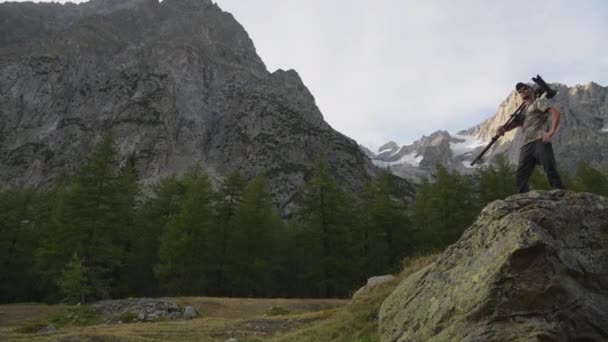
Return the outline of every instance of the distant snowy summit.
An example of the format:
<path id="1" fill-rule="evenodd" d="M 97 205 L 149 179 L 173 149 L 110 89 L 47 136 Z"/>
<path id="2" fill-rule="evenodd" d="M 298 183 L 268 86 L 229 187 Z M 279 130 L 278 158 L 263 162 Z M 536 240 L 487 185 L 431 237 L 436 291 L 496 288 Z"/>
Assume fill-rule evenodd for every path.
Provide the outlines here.
<path id="1" fill-rule="evenodd" d="M 419 182 L 422 177 L 429 176 L 438 164 L 465 173 L 471 173 L 475 168 L 470 166 L 471 162 L 491 140 L 495 133 L 497 127 L 504 124 L 522 102 L 514 90 L 499 106 L 494 114 L 480 124 L 452 135 L 446 131 L 437 131 L 429 136 L 425 136 L 409 145 L 400 145 L 392 141 L 382 145 L 375 154 L 366 148 L 361 147 L 376 166 L 390 169 L 392 173 L 409 180 Z M 587 84 L 570 87 L 560 84 L 551 85 L 558 91 L 558 95 L 550 101 L 562 114 L 559 129 L 552 140 L 559 166 L 569 172 L 574 171 L 579 161 L 583 160 L 596 167 L 604 167 L 608 161 L 608 88 L 591 82 Z M 510 162 L 516 165 L 522 141 L 520 129 L 516 129 L 502 136 L 486 154 L 479 166 L 489 165 L 499 153 L 504 154 Z"/>
<path id="2" fill-rule="evenodd" d="M 429 136 L 425 136 L 411 144 L 399 146 L 394 142 L 390 142 L 380 147 L 377 153 L 369 157 L 375 165 L 384 168 L 388 168 L 395 174 L 401 177 L 412 181 L 419 182 L 423 176 L 428 176 L 435 168 L 438 163 L 452 169 L 457 169 L 462 172 L 468 172 L 470 161 L 476 154 L 474 153 L 486 144 L 474 135 L 459 134 L 451 135 L 446 131 L 437 131 Z"/>

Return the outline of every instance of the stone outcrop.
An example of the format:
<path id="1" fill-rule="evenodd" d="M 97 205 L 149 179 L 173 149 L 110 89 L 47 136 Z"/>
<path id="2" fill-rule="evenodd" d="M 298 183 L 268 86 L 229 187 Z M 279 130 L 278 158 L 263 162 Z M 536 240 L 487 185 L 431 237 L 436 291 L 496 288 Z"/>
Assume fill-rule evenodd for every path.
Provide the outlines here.
<path id="1" fill-rule="evenodd" d="M 171 174 L 180 174 L 193 164 L 200 163 L 213 179 L 221 179 L 226 173 L 237 170 L 247 177 L 266 171 L 275 201 L 284 214 L 292 210 L 294 197 L 311 173 L 314 160 L 320 153 L 324 153 L 333 174 L 354 191 L 378 174 L 378 170 L 359 148 L 356 142 L 331 128 L 324 120 L 313 97 L 294 70 L 268 72 L 243 27 L 228 13 L 209 0 L 93 0 L 80 4 L 1 3 L 0 13 L 5 20 L 0 25 L 3 33 L 0 39 L 0 187 L 10 184 L 41 186 L 47 185 L 60 170 L 77 168 L 103 133 L 110 129 L 114 130 L 122 161 L 133 154 L 141 181 L 149 183 Z"/>
<path id="2" fill-rule="evenodd" d="M 608 339 L 608 199 L 596 195 L 555 190 L 517 195 L 491 203 L 482 212 L 474 224 L 431 265 L 405 279 L 385 301 L 379 311 L 381 341 L 599 341 Z"/>
<path id="3" fill-rule="evenodd" d="M 106 300 L 95 303 L 91 306 L 97 313 L 102 321 L 109 324 L 126 323 L 142 321 L 153 321 L 169 319 L 171 320 L 182 319 L 192 319 L 198 316 L 198 313 L 194 307 L 189 305 L 183 308 L 175 303 L 149 298 L 130 298 L 121 300 Z"/>

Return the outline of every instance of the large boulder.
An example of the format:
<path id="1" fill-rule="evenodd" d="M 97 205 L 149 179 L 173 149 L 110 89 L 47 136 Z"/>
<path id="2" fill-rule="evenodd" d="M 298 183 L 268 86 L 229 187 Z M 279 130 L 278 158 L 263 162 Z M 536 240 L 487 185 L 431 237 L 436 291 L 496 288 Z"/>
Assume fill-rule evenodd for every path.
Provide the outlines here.
<path id="1" fill-rule="evenodd" d="M 404 280 L 382 305 L 379 318 L 381 341 L 596 341 L 608 339 L 608 199 L 592 194 L 553 190 L 517 195 L 491 203 L 483 210 L 475 223 L 431 265 Z"/>

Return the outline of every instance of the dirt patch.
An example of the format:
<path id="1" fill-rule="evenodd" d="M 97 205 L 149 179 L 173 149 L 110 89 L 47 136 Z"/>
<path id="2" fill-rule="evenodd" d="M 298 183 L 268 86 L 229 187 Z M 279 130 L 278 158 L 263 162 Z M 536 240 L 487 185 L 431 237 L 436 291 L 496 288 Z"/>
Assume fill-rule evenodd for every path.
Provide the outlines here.
<path id="1" fill-rule="evenodd" d="M 240 321 L 213 332 L 213 336 L 226 338 L 247 336 L 264 337 L 271 337 L 284 332 L 300 328 L 304 326 L 309 325 L 324 318 L 324 315 L 317 315 L 315 316 L 306 317 L 276 318 L 259 318 Z"/>
<path id="2" fill-rule="evenodd" d="M 310 312 L 315 312 L 339 307 L 347 304 L 349 300 L 337 299 L 270 299 L 248 298 L 221 298 L 199 297 L 180 297 L 176 298 L 167 298 L 180 305 L 192 304 L 202 317 L 236 319 L 247 319 L 262 316 L 266 313 L 273 307 L 280 307 L 286 309 L 292 314 L 298 314 Z"/>

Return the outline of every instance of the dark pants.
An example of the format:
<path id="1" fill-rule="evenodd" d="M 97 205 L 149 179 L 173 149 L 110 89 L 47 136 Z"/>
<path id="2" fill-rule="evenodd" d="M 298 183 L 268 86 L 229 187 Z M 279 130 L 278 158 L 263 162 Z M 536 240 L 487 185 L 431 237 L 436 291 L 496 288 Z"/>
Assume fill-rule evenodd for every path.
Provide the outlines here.
<path id="1" fill-rule="evenodd" d="M 558 172 L 556 168 L 556 164 L 551 143 L 543 143 L 542 140 L 536 140 L 525 145 L 521 148 L 518 168 L 516 174 L 516 184 L 519 193 L 524 193 L 529 191 L 528 186 L 528 181 L 533 171 L 536 164 L 542 165 L 547 176 L 550 184 L 555 189 L 565 189 Z"/>

